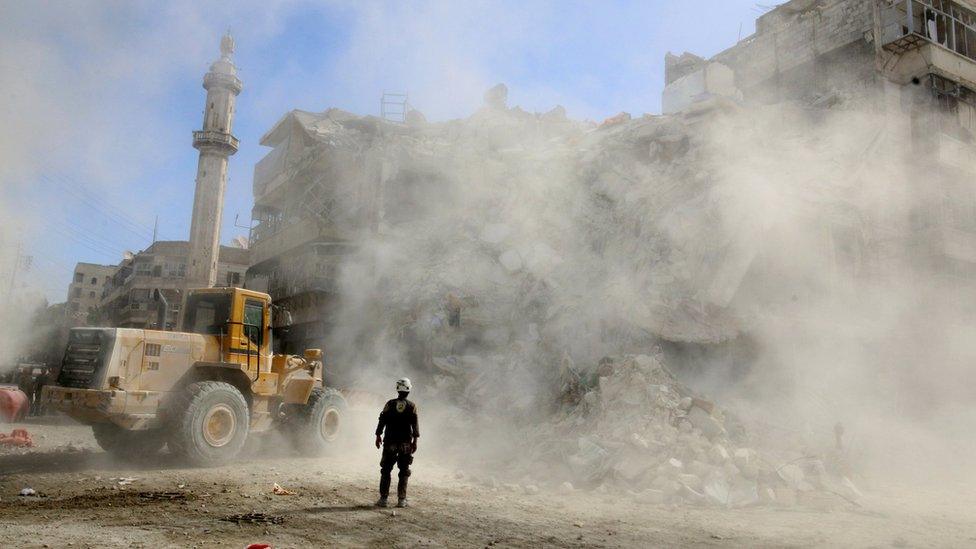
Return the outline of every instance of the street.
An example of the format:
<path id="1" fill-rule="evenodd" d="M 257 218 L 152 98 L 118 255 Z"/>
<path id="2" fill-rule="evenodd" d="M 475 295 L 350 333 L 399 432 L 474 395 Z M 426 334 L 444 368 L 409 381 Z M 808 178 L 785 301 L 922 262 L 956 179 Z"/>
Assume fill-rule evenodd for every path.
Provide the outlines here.
<path id="1" fill-rule="evenodd" d="M 184 469 L 165 455 L 141 466 L 119 465 L 99 450 L 86 427 L 48 420 L 49 424 L 29 423 L 5 427 L 28 428 L 38 446 L 21 450 L 4 449 L 0 459 L 0 538 L 8 544 L 27 547 L 242 547 L 252 543 L 268 543 L 275 547 L 341 546 L 358 547 L 495 547 L 524 546 L 585 547 L 691 546 L 754 547 L 760 546 L 961 547 L 976 544 L 976 526 L 971 505 L 940 500 L 935 493 L 913 492 L 911 507 L 899 507 L 898 491 L 877 489 L 866 496 L 863 507 L 799 505 L 791 508 L 763 507 L 729 510 L 643 503 L 625 494 L 575 492 L 567 494 L 544 488 L 536 495 L 501 487 L 489 488 L 482 482 L 435 463 L 436 457 L 418 453 L 411 488 L 411 509 L 378 509 L 371 506 L 376 496 L 377 467 L 366 435 L 362 453 L 319 459 L 301 459 L 252 449 L 237 463 L 213 469 Z M 298 495 L 273 495 L 274 483 Z M 34 489 L 40 496 L 17 496 L 26 487 Z"/>

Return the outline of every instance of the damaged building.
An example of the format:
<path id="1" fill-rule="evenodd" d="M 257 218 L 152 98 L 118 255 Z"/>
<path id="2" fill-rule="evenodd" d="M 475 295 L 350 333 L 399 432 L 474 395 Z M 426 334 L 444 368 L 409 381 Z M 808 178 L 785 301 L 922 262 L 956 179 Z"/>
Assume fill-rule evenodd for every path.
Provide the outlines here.
<path id="1" fill-rule="evenodd" d="M 837 106 L 864 107 L 887 115 L 887 127 L 879 130 L 875 148 L 898 148 L 905 161 L 901 168 L 911 172 L 919 187 L 907 190 L 917 198 L 918 211 L 912 212 L 913 224 L 900 237 L 914 240 L 911 252 L 919 275 L 971 278 L 976 262 L 976 192 L 971 183 L 974 166 L 973 134 L 976 122 L 976 4 L 967 1 L 933 0 L 790 0 L 758 18 L 755 34 L 708 60 L 687 53 L 667 56 L 664 113 L 693 112 L 725 101 L 764 104 L 798 100 L 815 114 Z M 849 268 L 865 272 L 885 269 L 862 243 L 840 235 L 834 245 L 839 255 L 852 254 L 868 264 Z M 834 232 L 851 234 L 865 231 L 848 225 Z M 876 227 L 866 232 L 891 232 L 892 227 Z"/>
<path id="2" fill-rule="evenodd" d="M 976 243 L 972 173 L 973 90 L 976 86 L 973 7 L 968 2 L 928 1 L 792 0 L 762 15 L 755 34 L 708 60 L 689 53 L 667 56 L 662 115 L 634 118 L 624 112 L 599 124 L 570 119 L 561 106 L 540 114 L 509 106 L 503 84 L 487 91 L 483 107 L 466 119 L 430 123 L 416 110 L 395 121 L 331 109 L 318 113 L 295 110 L 285 115 L 260 141 L 273 149 L 255 166 L 253 223 L 247 287 L 267 290 L 282 308 L 276 315 L 276 340 L 284 353 L 325 345 L 333 367 L 354 371 L 357 362 L 386 363 L 451 375 L 480 360 L 506 362 L 500 349 L 551 365 L 662 346 L 666 353 L 724 361 L 734 370 L 750 360 L 750 335 L 762 315 L 793 319 L 816 292 L 830 291 L 842 296 L 876 283 L 909 262 L 917 278 L 943 277 L 959 287 L 960 306 L 971 306 Z M 751 175 L 778 172 L 793 184 L 776 191 L 802 235 L 788 234 L 772 215 L 753 216 L 761 189 L 742 184 Z M 764 158 L 795 157 L 815 163 L 834 156 L 840 161 L 795 174 L 781 164 L 728 166 L 736 140 L 721 139 L 721 131 L 767 148 Z M 859 132 L 833 154 L 816 133 L 823 123 L 848 113 L 865 119 Z M 908 197 L 909 211 L 874 212 L 865 181 L 892 173 L 891 196 Z M 805 264 L 790 266 L 780 255 L 791 248 L 804 249 Z M 781 140 L 764 142 L 763 131 L 773 127 Z M 841 183 L 822 185 L 826 171 Z"/>

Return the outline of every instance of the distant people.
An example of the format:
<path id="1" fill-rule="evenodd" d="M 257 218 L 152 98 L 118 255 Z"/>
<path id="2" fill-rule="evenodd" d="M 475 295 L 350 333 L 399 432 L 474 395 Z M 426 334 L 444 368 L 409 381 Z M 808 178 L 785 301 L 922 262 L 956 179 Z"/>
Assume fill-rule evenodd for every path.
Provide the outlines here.
<path id="1" fill-rule="evenodd" d="M 18 376 L 18 387 L 25 395 L 29 401 L 32 399 L 34 391 L 33 377 L 31 368 L 20 368 Z"/>
<path id="2" fill-rule="evenodd" d="M 402 378 L 395 383 L 398 397 L 387 402 L 379 416 L 379 420 L 375 433 L 375 444 L 378 449 L 382 447 L 380 491 L 380 498 L 375 504 L 379 507 L 387 507 L 391 480 L 391 475 L 394 464 L 398 467 L 397 507 L 407 507 L 407 483 L 411 472 L 409 468 L 413 461 L 413 455 L 416 451 L 419 434 L 417 406 L 406 398 L 411 390 L 411 381 L 407 378 Z"/>
<path id="3" fill-rule="evenodd" d="M 31 414 L 35 416 L 43 415 L 43 410 L 42 391 L 45 385 L 50 383 L 49 368 L 44 368 L 34 380 L 33 395 L 31 409 Z"/>

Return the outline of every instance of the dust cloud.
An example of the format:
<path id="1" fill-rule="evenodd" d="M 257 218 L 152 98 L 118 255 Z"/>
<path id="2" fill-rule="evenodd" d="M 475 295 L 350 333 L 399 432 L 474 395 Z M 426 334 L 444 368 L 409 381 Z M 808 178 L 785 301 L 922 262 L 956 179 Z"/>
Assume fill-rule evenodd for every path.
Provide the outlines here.
<path id="1" fill-rule="evenodd" d="M 386 137 L 378 148 L 393 175 L 383 183 L 383 218 L 362 234 L 363 244 L 343 260 L 339 275 L 339 325 L 328 348 L 358 376 L 355 383 L 383 392 L 398 375 L 412 375 L 427 423 L 425 443 L 435 457 L 465 469 L 490 461 L 492 475 L 540 455 L 532 450 L 551 424 L 569 413 L 563 404 L 569 371 L 596 380 L 601 356 L 656 355 L 681 381 L 727 409 L 751 431 L 750 442 L 790 456 L 816 453 L 839 446 L 859 479 L 881 480 L 912 472 L 916 481 L 956 475 L 967 468 L 974 438 L 961 427 L 975 410 L 967 388 L 973 346 L 964 334 L 971 308 L 960 296 L 966 285 L 943 267 L 926 261 L 929 242 L 919 237 L 918 224 L 936 222 L 923 162 L 914 161 L 905 118 L 878 108 L 885 97 L 853 98 L 827 109 L 789 102 L 768 106 L 720 107 L 700 115 L 645 117 L 601 126 L 570 120 L 558 112 L 530 114 L 489 97 L 470 118 L 430 125 L 412 137 Z M 414 163 L 407 153 L 423 147 L 429 157 Z M 620 417 L 615 429 L 629 430 L 632 417 Z M 450 145 L 436 140 L 450 134 Z"/>

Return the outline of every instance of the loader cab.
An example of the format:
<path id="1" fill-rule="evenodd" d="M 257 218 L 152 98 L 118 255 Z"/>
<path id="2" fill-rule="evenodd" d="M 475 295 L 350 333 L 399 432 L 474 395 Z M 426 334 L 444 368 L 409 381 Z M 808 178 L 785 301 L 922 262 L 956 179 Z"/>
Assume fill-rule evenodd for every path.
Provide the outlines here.
<path id="1" fill-rule="evenodd" d="M 271 299 L 267 294 L 239 288 L 191 289 L 185 298 L 180 331 L 218 337 L 222 362 L 242 364 L 249 370 L 260 365 L 262 371 L 269 363 L 271 351 L 270 309 Z"/>

